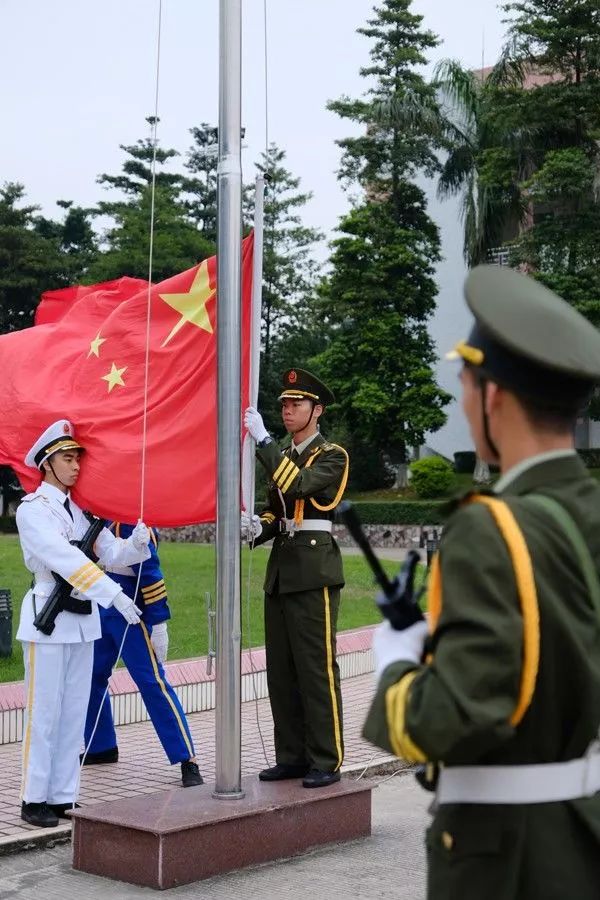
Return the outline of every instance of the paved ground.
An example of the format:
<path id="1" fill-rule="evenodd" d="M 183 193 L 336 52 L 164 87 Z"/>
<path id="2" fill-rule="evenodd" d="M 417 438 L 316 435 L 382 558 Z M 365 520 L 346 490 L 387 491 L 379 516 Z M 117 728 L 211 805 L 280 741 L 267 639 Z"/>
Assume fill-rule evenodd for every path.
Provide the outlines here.
<path id="1" fill-rule="evenodd" d="M 247 900 L 292 900 L 312 897 L 316 900 L 346 900 L 350 897 L 360 900 L 425 900 L 425 861 L 423 849 L 423 832 L 427 822 L 428 794 L 419 789 L 410 773 L 402 773 L 381 783 L 373 792 L 373 832 L 371 838 L 321 849 L 305 856 L 228 874 L 202 882 L 170 890 L 169 895 L 184 900 L 230 900 L 237 897 Z M 0 897 L 4 900 L 64 900 L 135 900 L 156 895 L 153 891 L 76 872 L 71 869 L 70 846 L 61 847 L 3 857 L 0 864 Z"/>
<path id="2" fill-rule="evenodd" d="M 120 757 L 118 764 L 83 767 L 79 802 L 84 806 L 141 794 L 170 789 L 180 784 L 179 766 L 170 768 L 150 721 L 117 728 Z M 0 852 L 15 841 L 43 835 L 47 838 L 56 829 L 37 829 L 23 822 L 19 815 L 21 743 L 0 746 Z M 345 767 L 366 766 L 385 757 L 359 736 L 373 688 L 373 676 L 370 674 L 342 680 L 346 748 Z M 268 699 L 242 703 L 242 775 L 251 774 L 274 762 L 272 735 L 272 721 Z M 202 774 L 207 782 L 214 780 L 215 760 L 215 716 L 213 710 L 188 716 Z M 70 825 L 60 825 L 57 831 L 63 833 L 70 830 Z"/>

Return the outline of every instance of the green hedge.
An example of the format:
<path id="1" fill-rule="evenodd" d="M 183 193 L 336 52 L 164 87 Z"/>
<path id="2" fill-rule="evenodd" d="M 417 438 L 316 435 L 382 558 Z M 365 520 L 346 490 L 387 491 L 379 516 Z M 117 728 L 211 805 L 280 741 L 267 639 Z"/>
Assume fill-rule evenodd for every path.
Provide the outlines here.
<path id="1" fill-rule="evenodd" d="M 363 524 L 392 525 L 428 525 L 443 524 L 444 518 L 441 511 L 445 503 L 433 501 L 393 501 L 389 502 L 381 501 L 355 501 L 354 506 Z"/>

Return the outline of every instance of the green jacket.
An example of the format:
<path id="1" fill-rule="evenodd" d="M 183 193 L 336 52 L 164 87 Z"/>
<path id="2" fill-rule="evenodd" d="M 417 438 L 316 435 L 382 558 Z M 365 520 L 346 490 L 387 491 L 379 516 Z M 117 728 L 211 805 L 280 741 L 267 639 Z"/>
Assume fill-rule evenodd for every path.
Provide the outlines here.
<path id="1" fill-rule="evenodd" d="M 348 456 L 344 449 L 325 440 L 320 433 L 314 439 L 295 462 L 291 462 L 291 446 L 282 452 L 274 442 L 263 448 L 257 448 L 257 456 L 270 476 L 268 503 L 260 515 L 263 531 L 256 544 L 275 538 L 267 566 L 264 587 L 266 592 L 288 593 L 334 586 L 343 586 L 344 580 L 341 553 L 331 533 L 323 531 L 297 531 L 292 534 L 282 531 L 286 521 L 301 516 L 305 522 L 314 519 L 333 520 L 335 508 L 342 498 L 348 471 Z"/>
<path id="2" fill-rule="evenodd" d="M 531 701 L 519 723 L 511 723 L 521 692 L 524 658 L 524 622 L 508 548 L 488 508 L 478 502 L 461 506 L 450 516 L 440 545 L 441 614 L 430 640 L 428 664 L 416 668 L 411 662 L 397 662 L 385 669 L 364 727 L 366 738 L 389 751 L 404 746 L 413 762 L 423 758 L 448 765 L 525 764 L 566 761 L 583 756 L 600 725 L 600 620 L 591 602 L 581 568 L 565 532 L 546 510 L 537 507 L 527 494 L 547 494 L 565 507 L 583 534 L 598 572 L 600 568 L 600 486 L 591 478 L 577 456 L 538 463 L 515 479 L 501 496 L 514 515 L 525 538 L 533 566 L 539 611 L 539 662 Z M 504 848 L 504 857 L 524 879 L 522 865 L 528 865 L 534 892 L 506 888 L 507 875 L 498 881 L 498 888 L 486 890 L 486 898 L 590 898 L 592 873 L 584 870 L 590 859 L 590 842 L 600 842 L 600 796 L 588 799 L 528 806 L 442 806 L 430 831 L 430 849 L 436 859 L 430 896 L 455 896 L 433 887 L 444 856 L 454 861 L 461 847 L 475 855 Z M 561 885 L 565 853 L 570 853 L 573 866 L 583 880 Z M 404 700 L 391 710 L 388 691 L 407 684 Z M 494 869 L 490 858 L 483 876 L 494 884 Z M 505 841 L 515 846 L 509 855 Z M 600 861 L 600 847 L 595 846 L 595 854 Z M 445 871 L 440 881 L 452 877 Z"/>

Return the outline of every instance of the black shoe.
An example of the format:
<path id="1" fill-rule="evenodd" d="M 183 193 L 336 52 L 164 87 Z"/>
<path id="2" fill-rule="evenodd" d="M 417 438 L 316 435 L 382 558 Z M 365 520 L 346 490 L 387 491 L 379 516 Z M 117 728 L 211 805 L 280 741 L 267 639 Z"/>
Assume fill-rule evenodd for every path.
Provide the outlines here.
<path id="1" fill-rule="evenodd" d="M 303 786 L 307 788 L 314 788 L 326 786 L 340 781 L 341 776 L 339 771 L 331 772 L 327 772 L 316 769 L 311 769 L 303 780 Z"/>
<path id="2" fill-rule="evenodd" d="M 308 765 L 296 765 L 276 764 L 275 766 L 262 770 L 259 774 L 259 780 L 264 781 L 277 781 L 281 780 L 301 778 L 307 774 L 308 769 Z"/>
<path id="3" fill-rule="evenodd" d="M 28 803 L 22 802 L 21 817 L 24 821 L 38 827 L 56 827 L 59 823 L 58 817 L 47 804 L 46 802 L 40 803 Z"/>
<path id="4" fill-rule="evenodd" d="M 204 783 L 203 779 L 199 771 L 198 764 L 189 760 L 181 762 L 181 768 L 182 784 L 184 788 L 201 785 Z"/>
<path id="5" fill-rule="evenodd" d="M 71 818 L 65 814 L 73 808 L 73 803 L 68 803 L 66 804 L 47 804 L 49 808 L 58 818 L 68 819 Z M 74 803 L 75 808 L 80 808 L 80 804 Z"/>
<path id="6" fill-rule="evenodd" d="M 83 765 L 91 765 L 115 763 L 118 762 L 119 754 L 117 746 L 103 751 L 89 753 L 83 758 L 83 754 L 80 754 L 80 764 L 83 760 Z"/>

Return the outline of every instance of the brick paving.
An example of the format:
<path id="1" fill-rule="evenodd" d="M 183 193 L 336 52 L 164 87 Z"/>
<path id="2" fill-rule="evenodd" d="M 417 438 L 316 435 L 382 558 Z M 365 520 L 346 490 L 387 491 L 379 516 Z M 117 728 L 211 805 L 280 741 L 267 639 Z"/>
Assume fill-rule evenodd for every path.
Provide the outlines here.
<path id="1" fill-rule="evenodd" d="M 170 767 L 150 721 L 118 727 L 117 731 L 120 758 L 117 764 L 83 767 L 79 804 L 86 806 L 140 794 L 172 789 L 180 786 L 179 766 Z M 23 822 L 19 817 L 21 743 L 0 746 L 0 846 L 39 837 L 42 832 L 46 838 L 52 833 L 64 833 L 70 831 L 70 824 L 60 824 L 57 829 L 38 829 Z M 345 736 L 345 755 L 344 770 L 353 769 L 389 759 L 361 738 L 360 732 L 373 689 L 373 674 L 368 674 L 342 680 Z M 249 775 L 274 762 L 271 715 L 268 699 L 242 703 L 242 775 Z M 206 782 L 214 781 L 215 765 L 215 713 L 211 710 L 188 716 L 201 772 Z"/>

